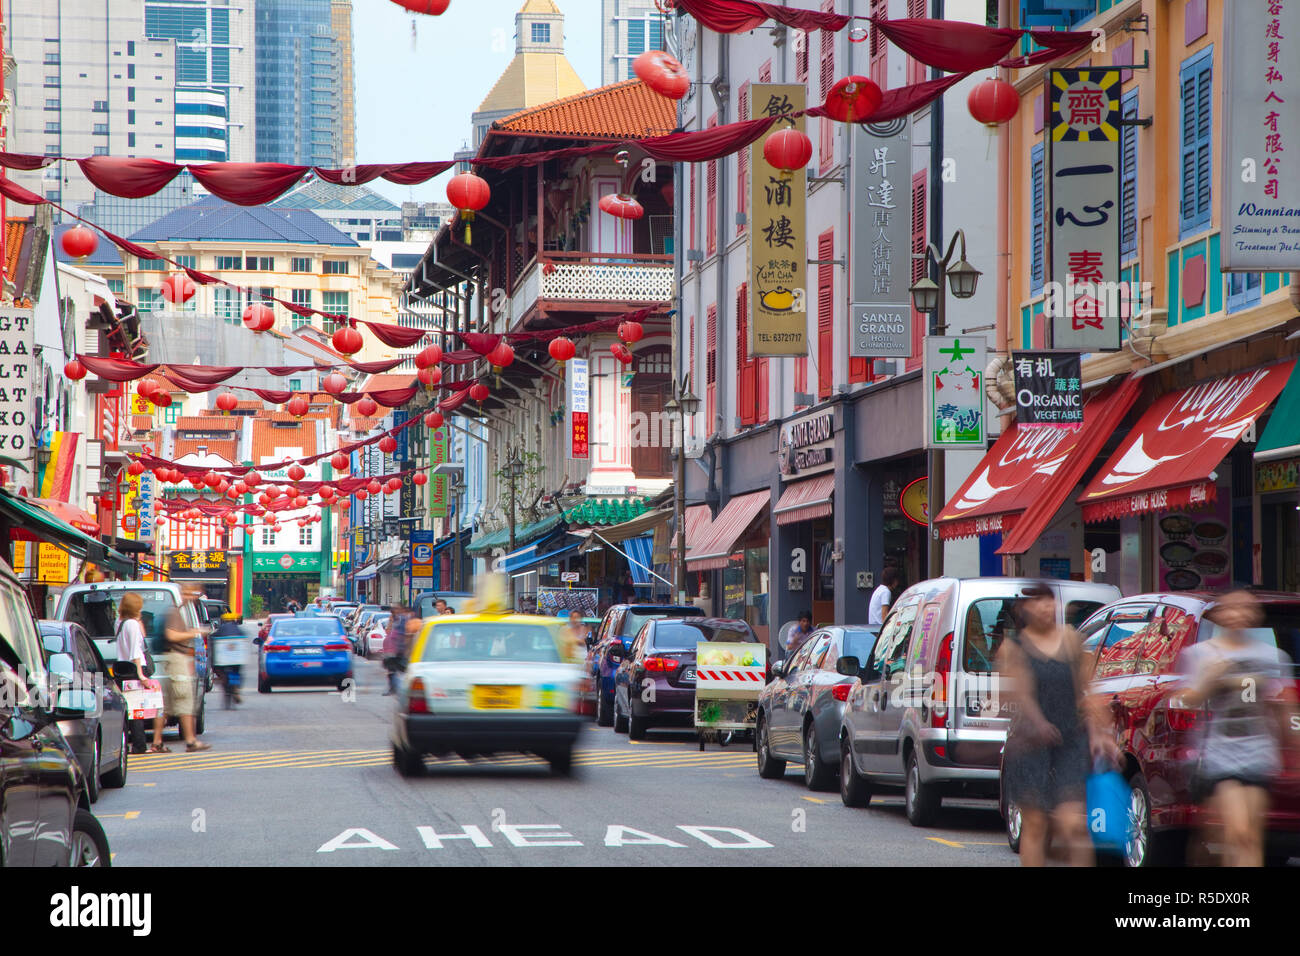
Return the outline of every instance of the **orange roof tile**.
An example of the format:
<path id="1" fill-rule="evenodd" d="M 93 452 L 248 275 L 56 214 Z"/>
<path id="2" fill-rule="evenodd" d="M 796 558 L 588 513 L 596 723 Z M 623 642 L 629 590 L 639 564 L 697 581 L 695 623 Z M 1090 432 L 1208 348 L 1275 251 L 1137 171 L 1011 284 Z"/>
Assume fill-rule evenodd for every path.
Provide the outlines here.
<path id="1" fill-rule="evenodd" d="M 253 422 L 252 447 L 252 460 L 256 463 L 275 456 L 277 448 L 290 447 L 298 447 L 302 449 L 302 456 L 317 455 L 316 428 L 310 421 L 300 422 L 286 413 L 273 412 L 255 418 Z M 276 426 L 273 422 L 292 422 L 295 427 Z"/>
<path id="2" fill-rule="evenodd" d="M 233 440 L 212 440 L 177 438 L 175 445 L 175 457 L 179 458 L 189 454 L 200 454 L 199 448 L 206 448 L 209 455 L 217 455 L 232 463 L 237 462 L 237 442 Z"/>
<path id="3" fill-rule="evenodd" d="M 29 220 L 19 219 L 9 219 L 4 222 L 5 256 L 3 276 L 13 281 L 16 273 L 19 256 L 21 252 L 23 236 L 29 224 Z"/>
<path id="4" fill-rule="evenodd" d="M 669 134 L 677 125 L 675 102 L 654 92 L 637 78 L 601 87 L 512 114 L 493 123 L 492 130 L 556 137 L 588 137 L 600 139 L 620 139 Z"/>
<path id="5" fill-rule="evenodd" d="M 131 427 L 133 431 L 138 431 L 149 430 L 153 428 L 153 417 L 150 415 L 131 415 Z"/>
<path id="6" fill-rule="evenodd" d="M 236 409 L 251 409 L 260 410 L 265 408 L 265 404 L 259 399 L 253 399 L 249 400 L 237 400 Z"/>
<path id="7" fill-rule="evenodd" d="M 183 416 L 177 419 L 175 426 L 179 433 L 188 429 L 206 431 L 217 429 L 236 430 L 242 428 L 242 419 L 236 417 L 202 415 L 198 416 Z"/>
<path id="8" fill-rule="evenodd" d="M 407 373 L 384 373 L 371 375 L 358 390 L 366 392 L 410 387 L 418 382 L 415 375 Z"/>

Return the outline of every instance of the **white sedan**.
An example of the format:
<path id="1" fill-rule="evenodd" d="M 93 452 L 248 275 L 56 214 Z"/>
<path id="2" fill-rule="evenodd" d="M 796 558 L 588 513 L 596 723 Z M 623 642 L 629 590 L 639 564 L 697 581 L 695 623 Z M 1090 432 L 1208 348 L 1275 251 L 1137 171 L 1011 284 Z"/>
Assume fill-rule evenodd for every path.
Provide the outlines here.
<path id="1" fill-rule="evenodd" d="M 367 657 L 383 657 L 383 645 L 384 645 L 392 615 L 381 615 L 372 621 L 367 631 L 364 645 Z"/>
<path id="2" fill-rule="evenodd" d="M 413 645 L 400 685 L 392 737 L 395 768 L 405 777 L 423 773 L 425 754 L 440 756 L 455 753 L 464 758 L 505 752 L 534 754 L 549 762 L 553 771 L 568 775 L 572 765 L 572 753 L 584 721 L 577 711 L 581 667 L 566 659 L 557 618 L 510 614 L 444 615 L 427 621 Z"/>

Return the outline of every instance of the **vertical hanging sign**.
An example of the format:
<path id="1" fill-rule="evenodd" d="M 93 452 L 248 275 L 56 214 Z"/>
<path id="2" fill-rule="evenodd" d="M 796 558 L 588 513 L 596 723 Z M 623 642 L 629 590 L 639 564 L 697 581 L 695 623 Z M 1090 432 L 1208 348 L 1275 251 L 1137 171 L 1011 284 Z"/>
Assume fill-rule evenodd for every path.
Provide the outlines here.
<path id="1" fill-rule="evenodd" d="M 26 309 L 0 308 L 0 455 L 15 461 L 27 461 L 33 458 L 34 431 L 33 426 L 34 400 L 34 320 L 32 310 Z"/>
<path id="2" fill-rule="evenodd" d="M 987 363 L 987 341 L 981 337 L 927 336 L 925 340 L 924 372 L 925 426 L 924 447 L 946 449 L 969 448 L 984 450 L 986 445 L 986 417 L 984 413 L 986 401 L 983 373 Z"/>
<path id="3" fill-rule="evenodd" d="M 1051 272 L 1044 309 L 1050 323 L 1053 349 L 1103 351 L 1120 349 L 1120 329 L 1128 304 L 1120 277 L 1121 185 L 1121 69 L 1057 69 L 1047 73 L 1051 114 L 1048 130 L 1048 171 L 1047 182 Z"/>
<path id="4" fill-rule="evenodd" d="M 572 358 L 568 361 L 567 378 L 568 457 L 574 459 L 587 459 L 589 455 L 589 423 L 590 397 L 589 368 L 587 359 Z"/>
<path id="5" fill-rule="evenodd" d="M 448 477 L 443 474 L 431 474 L 429 484 L 429 513 L 431 518 L 446 518 L 448 514 Z M 431 429 L 429 433 L 431 463 L 436 465 L 447 461 L 447 448 L 446 433 L 443 428 Z"/>
<path id="6" fill-rule="evenodd" d="M 912 357 L 912 312 L 909 294 L 911 271 L 911 164 L 909 120 L 905 116 L 885 124 L 855 124 L 851 200 L 853 208 L 850 357 Z"/>
<path id="7" fill-rule="evenodd" d="M 790 126 L 803 133 L 806 123 L 801 115 L 791 120 L 780 120 L 758 141 L 750 147 L 750 223 L 748 247 L 750 258 L 748 354 L 752 356 L 808 355 L 806 288 L 807 250 L 806 213 L 806 168 L 786 172 L 769 165 L 762 150 L 769 136 Z M 751 86 L 755 118 L 802 111 L 805 107 L 806 87 L 800 84 L 755 84 Z"/>

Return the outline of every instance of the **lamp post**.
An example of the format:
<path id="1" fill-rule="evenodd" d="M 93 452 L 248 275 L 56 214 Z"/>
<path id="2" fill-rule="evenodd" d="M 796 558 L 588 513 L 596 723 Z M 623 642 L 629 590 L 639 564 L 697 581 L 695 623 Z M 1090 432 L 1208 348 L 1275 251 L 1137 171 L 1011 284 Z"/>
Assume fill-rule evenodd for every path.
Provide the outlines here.
<path id="1" fill-rule="evenodd" d="M 937 281 L 925 275 L 910 288 L 913 305 L 918 311 L 930 317 L 928 335 L 944 335 L 947 329 L 946 316 L 946 297 L 942 285 L 943 275 L 947 275 L 950 290 L 955 298 L 968 299 L 974 295 L 981 272 L 973 267 L 966 258 L 966 239 L 963 230 L 957 229 L 953 235 L 944 254 L 940 256 L 939 247 L 930 242 L 923 254 L 928 273 L 930 264 L 934 264 Z M 943 574 L 943 546 L 937 535 L 934 520 L 944 503 L 944 457 L 942 449 L 928 448 L 927 453 L 927 475 L 929 528 L 927 577 L 937 577 Z M 953 264 L 952 258 L 960 240 L 960 259 Z"/>
<path id="2" fill-rule="evenodd" d="M 688 416 L 692 417 L 698 412 L 700 401 L 689 389 L 689 373 L 682 380 L 673 382 L 673 397 L 665 405 L 663 410 L 676 417 L 679 425 L 676 452 L 677 458 L 675 502 L 675 514 L 677 533 L 677 557 L 674 577 L 678 604 L 685 604 L 686 597 L 685 519 L 685 421 Z"/>
<path id="3" fill-rule="evenodd" d="M 509 547 L 508 554 L 513 554 L 516 546 L 516 490 L 518 482 L 524 477 L 525 467 L 518 454 L 517 448 L 512 447 L 503 469 L 503 475 L 506 479 L 509 487 Z M 510 575 L 509 582 L 509 596 L 511 610 L 515 607 L 514 577 Z"/>

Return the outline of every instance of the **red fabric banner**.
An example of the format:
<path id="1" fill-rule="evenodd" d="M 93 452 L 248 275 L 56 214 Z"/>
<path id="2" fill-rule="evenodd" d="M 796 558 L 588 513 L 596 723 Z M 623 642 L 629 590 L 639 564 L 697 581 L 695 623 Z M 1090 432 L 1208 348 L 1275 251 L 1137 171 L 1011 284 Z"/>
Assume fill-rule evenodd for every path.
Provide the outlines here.
<path id="1" fill-rule="evenodd" d="M 46 199 L 24 188 L 5 177 L 0 176 L 0 195 L 20 204 L 33 206 L 46 204 Z"/>
<path id="2" fill-rule="evenodd" d="M 312 167 L 270 163 L 224 163 L 194 164 L 188 167 L 194 178 L 210 192 L 229 202 L 246 206 L 260 205 L 273 201 L 294 186 Z"/>
<path id="3" fill-rule="evenodd" d="M 698 162 L 714 160 L 727 156 L 754 143 L 766 133 L 776 121 L 776 117 L 766 116 L 695 131 L 675 133 L 635 141 L 635 145 L 654 158 L 664 161 L 679 162 Z"/>
<path id="4" fill-rule="evenodd" d="M 438 161 L 434 162 L 417 162 L 386 164 L 365 164 L 337 169 L 314 168 L 316 175 L 326 182 L 337 185 L 362 185 L 379 178 L 402 185 L 411 185 L 423 183 L 455 166 L 455 161 Z"/>
<path id="5" fill-rule="evenodd" d="M 818 29 L 839 32 L 850 22 L 850 17 L 838 14 L 780 6 L 746 0 L 675 0 L 675 5 L 715 32 L 729 34 L 745 32 L 756 28 L 770 18 L 791 27 L 810 32 Z"/>
<path id="6" fill-rule="evenodd" d="M 93 156 L 77 160 L 78 165 L 88 180 L 99 189 L 116 196 L 127 198 L 139 198 L 154 194 L 166 186 L 184 167 L 176 164 L 149 158 L 134 158 L 103 156 Z"/>
<path id="7" fill-rule="evenodd" d="M 58 157 L 32 154 L 24 154 L 0 151 L 0 167 L 29 171 L 43 168 L 57 161 Z"/>
<path id="8" fill-rule="evenodd" d="M 365 320 L 361 320 L 359 324 L 367 326 L 376 337 L 385 344 L 397 348 L 408 347 L 420 341 L 427 334 L 424 330 L 396 325 Z"/>
<path id="9" fill-rule="evenodd" d="M 275 404 L 282 404 L 288 401 L 292 397 L 293 393 L 287 390 L 276 390 L 256 388 L 246 389 L 257 395 L 265 401 Z"/>
<path id="10" fill-rule="evenodd" d="M 140 379 L 160 368 L 161 364 L 141 364 L 127 359 L 107 358 L 86 355 L 78 353 L 77 357 L 88 371 L 103 379 L 118 383 Z"/>

